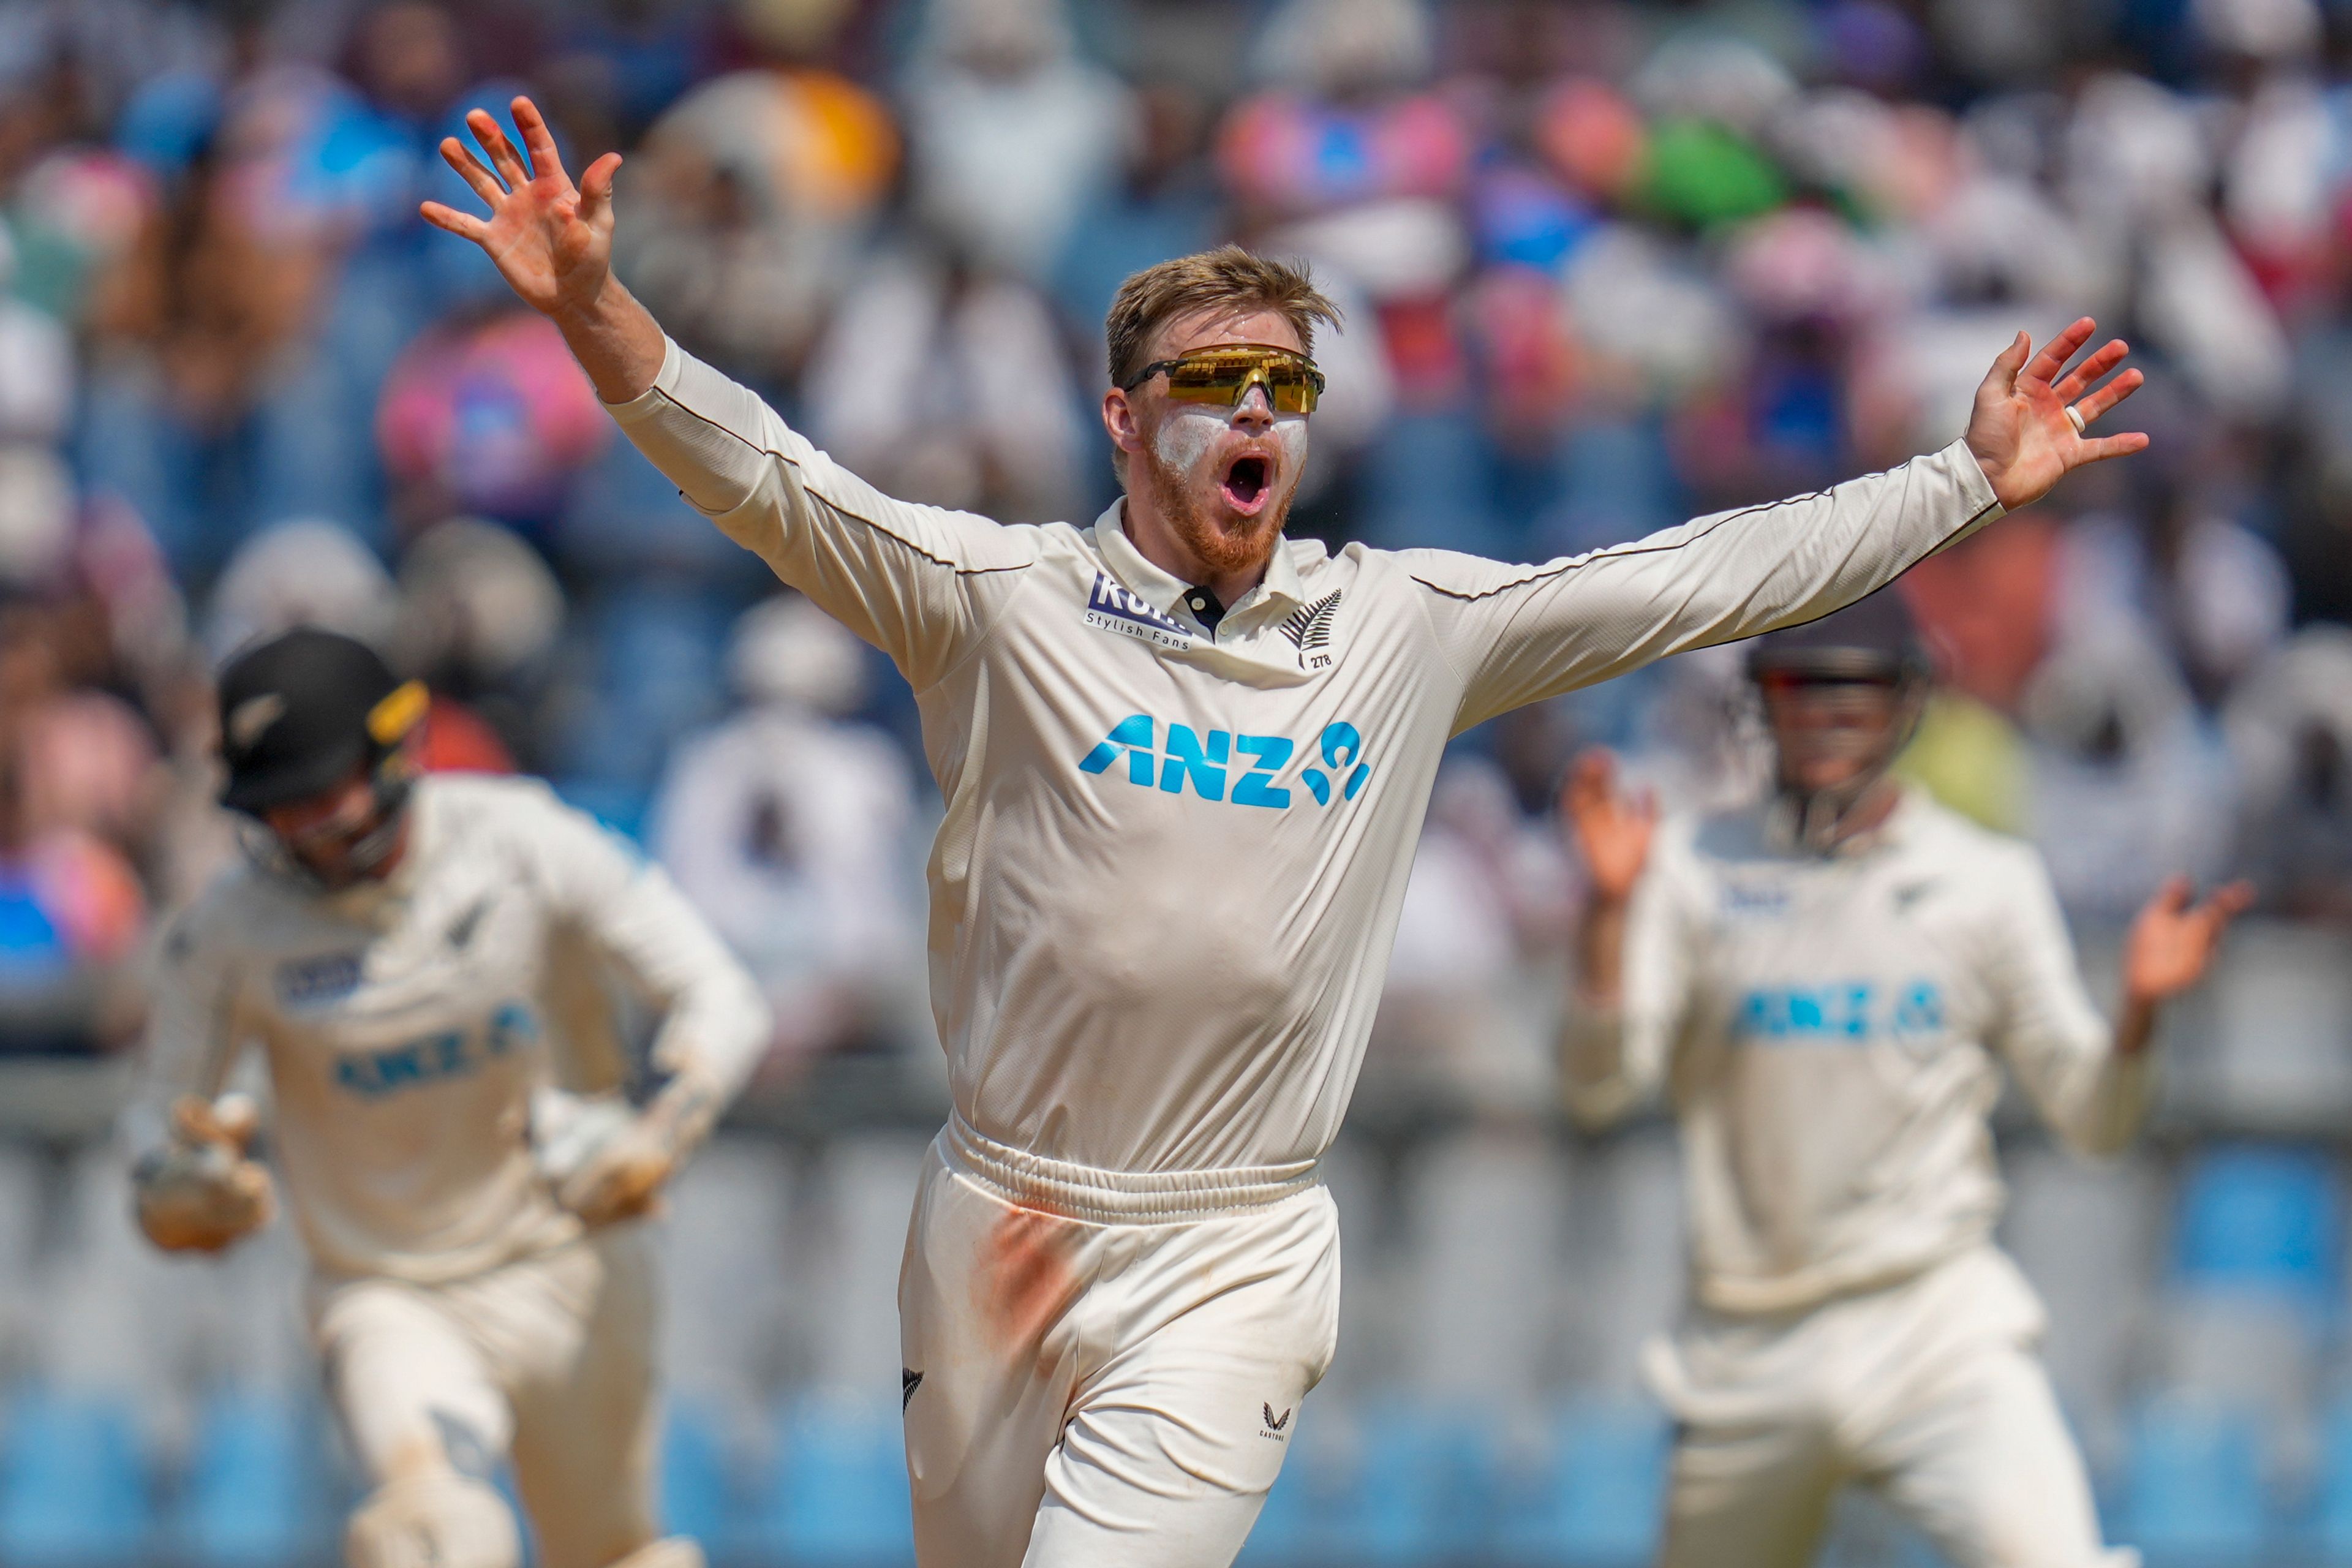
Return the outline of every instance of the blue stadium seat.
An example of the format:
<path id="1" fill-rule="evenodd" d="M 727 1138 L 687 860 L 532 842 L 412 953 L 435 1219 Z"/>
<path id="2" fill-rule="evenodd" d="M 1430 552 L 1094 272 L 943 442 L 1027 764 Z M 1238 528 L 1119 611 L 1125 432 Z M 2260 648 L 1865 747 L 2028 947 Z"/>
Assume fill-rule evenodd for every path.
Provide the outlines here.
<path id="1" fill-rule="evenodd" d="M 2149 1568 L 2248 1568 L 2263 1561 L 2268 1534 L 2261 1433 L 2256 1418 L 2241 1410 L 2215 1402 L 2175 1395 L 2158 1397 L 2142 1407 L 2133 1423 L 2116 1531 L 2123 1543 L 2139 1546 Z"/>
<path id="2" fill-rule="evenodd" d="M 901 1426 L 895 1401 L 874 1405 L 812 1397 L 788 1405 L 779 1416 L 772 1485 L 757 1519 L 752 1549 L 761 1558 L 807 1568 L 897 1568 L 912 1563 L 912 1531 Z"/>
<path id="3" fill-rule="evenodd" d="M 1496 1483 L 1496 1452 L 1489 1424 L 1478 1412 L 1394 1399 L 1367 1406 L 1360 1423 L 1360 1461 L 1347 1485 L 1330 1497 L 1321 1510 L 1316 1542 L 1322 1558 L 1350 1563 L 1410 1564 L 1470 1558 L 1483 1548 L 1490 1531 Z"/>
<path id="4" fill-rule="evenodd" d="M 674 1403 L 667 1412 L 661 1456 L 661 1510 L 667 1532 L 695 1537 L 713 1556 L 729 1557 L 740 1528 L 734 1477 L 724 1425 L 715 1411 L 692 1402 Z"/>
<path id="5" fill-rule="evenodd" d="M 1295 1564 L 1316 1558 L 1322 1515 L 1316 1468 L 1295 1447 L 1286 1461 L 1236 1563 L 1236 1568 L 1294 1568 Z"/>
<path id="6" fill-rule="evenodd" d="M 1668 1453 L 1668 1429 L 1662 1412 L 1649 1401 L 1597 1396 L 1572 1400 L 1558 1414 L 1549 1461 L 1512 1495 L 1502 1510 L 1497 1542 L 1503 1561 L 1533 1568 L 1609 1568 L 1649 1563 L 1656 1549 Z"/>
<path id="7" fill-rule="evenodd" d="M 2337 1403 L 2327 1413 L 2323 1426 L 2324 1445 L 2315 1492 L 2314 1526 L 2316 1560 L 2332 1567 L 2352 1564 L 2352 1399 Z"/>
<path id="8" fill-rule="evenodd" d="M 320 1432 L 311 1410 L 300 1401 L 267 1393 L 227 1391 L 210 1397 L 201 1410 L 190 1470 L 174 1515 L 174 1533 L 186 1561 L 211 1568 L 277 1568 L 325 1555 L 332 1536 L 325 1473 L 320 1460 Z"/>
<path id="9" fill-rule="evenodd" d="M 132 1410 L 126 1400 L 98 1394 L 71 1394 L 34 1387 L 9 1401 L 0 1444 L 0 1559 L 14 1568 L 89 1568 L 133 1562 L 147 1550 L 152 1535 L 153 1519 L 147 1462 Z"/>
<path id="10" fill-rule="evenodd" d="M 2332 1311 L 2342 1270 L 2343 1195 L 2332 1162 L 2319 1150 L 2270 1145 L 2220 1145 L 2199 1155 L 2182 1176 L 2178 1201 L 2174 1269 L 2184 1289 L 2264 1292 L 2306 1302 L 2316 1313 Z"/>

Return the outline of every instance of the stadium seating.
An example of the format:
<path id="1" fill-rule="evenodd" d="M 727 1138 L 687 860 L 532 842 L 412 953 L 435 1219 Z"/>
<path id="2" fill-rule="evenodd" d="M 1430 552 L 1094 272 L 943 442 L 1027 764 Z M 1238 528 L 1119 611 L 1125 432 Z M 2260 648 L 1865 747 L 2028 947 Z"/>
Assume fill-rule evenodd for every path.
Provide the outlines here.
<path id="1" fill-rule="evenodd" d="M 722 1419 L 708 1406 L 690 1401 L 674 1401 L 667 1411 L 661 1449 L 661 1514 L 666 1532 L 693 1536 L 713 1558 L 729 1559 L 736 1553 L 742 1527 L 737 1477 L 729 1433 Z"/>
<path id="2" fill-rule="evenodd" d="M 796 1236 L 793 1314 L 803 1335 L 806 1361 L 803 1375 L 813 1388 L 853 1397 L 885 1398 L 897 1409 L 900 1350 L 895 1303 L 909 1214 L 928 1137 L 901 1133 L 871 1133 L 844 1140 L 827 1149 L 812 1198 L 816 1222 Z"/>
<path id="3" fill-rule="evenodd" d="M 2342 1270 L 2343 1194 L 2341 1180 L 2331 1161 L 2319 1150 L 2294 1146 L 2234 1143 L 2215 1146 L 2196 1155 L 2180 1182 L 2174 1271 L 2184 1289 L 2258 1292 L 2302 1302 L 2316 1314 L 2333 1313 Z"/>
<path id="4" fill-rule="evenodd" d="M 1572 1401 L 1557 1412 L 1547 1461 L 1516 1488 L 1499 1520 L 1496 1544 L 1504 1562 L 1530 1568 L 1629 1568 L 1650 1561 L 1657 1544 L 1667 1456 L 1667 1428 L 1663 1414 L 1653 1402 L 1601 1395 Z"/>
<path id="5" fill-rule="evenodd" d="M 2291 1132 L 2328 1134 L 2341 1128 L 2352 1111 L 2352 1058 L 2341 1047 L 2352 1026 L 2352 965 L 2346 964 L 2342 933 L 2325 927 L 2303 927 L 2275 921 L 2249 922 L 2232 933 L 2231 959 L 2217 973 L 2210 994 L 2191 1001 L 2212 1020 L 2207 1059 L 2197 1063 L 2197 1100 L 2204 1113 L 2226 1117 L 2237 1123 Z"/>
<path id="6" fill-rule="evenodd" d="M 1457 1559 L 1480 1547 L 1493 1518 L 1495 1466 L 1492 1427 L 1478 1411 L 1398 1399 L 1374 1402 L 1360 1413 L 1356 1432 L 1357 1461 L 1345 1485 L 1335 1489 L 1323 1511 L 1319 1557 L 1337 1563 L 1390 1565 L 1396 1567 Z"/>
<path id="7" fill-rule="evenodd" d="M 101 1568 L 133 1561 L 151 1545 L 155 1528 L 149 1460 L 134 1409 L 125 1399 L 32 1387 L 19 1393 L 7 1404 L 5 1433 L 0 1433 L 0 1559 L 15 1568 Z"/>
<path id="8" fill-rule="evenodd" d="M 2262 1562 L 2270 1530 L 2260 1427 L 2246 1412 L 2187 1394 L 2151 1399 L 2136 1414 L 2114 1536 L 2142 1550 L 2148 1568 L 2245 1568 Z"/>
<path id="9" fill-rule="evenodd" d="M 1351 1287 L 1339 1363 L 1302 1411 L 1288 1463 L 1243 1562 L 1251 1568 L 1607 1567 L 1644 1562 L 1656 1539 L 1665 1455 L 1664 1417 L 1635 1388 L 1630 1361 L 1640 1339 L 1669 1322 L 1681 1285 L 1676 1157 L 1671 1139 L 1643 1129 L 1596 1143 L 1439 1137 L 1392 1165 L 1370 1145 L 1346 1142 L 1333 1158 Z M 2111 1537 L 2147 1549 L 2150 1568 L 2250 1568 L 2310 1562 L 2352 1566 L 2352 1406 L 2312 1408 L 2336 1342 L 2344 1173 L 2333 1152 L 2289 1144 L 2192 1144 L 2168 1206 L 2157 1159 L 2096 1168 L 2040 1148 L 2012 1157 L 2018 1202 L 2008 1237 L 2054 1309 L 2053 1368 L 2111 1402 Z M 123 1225 L 121 1173 L 95 1150 L 50 1183 L 31 1156 L 4 1166 L 41 1215 L 22 1227 L 30 1352 L 55 1370 L 12 1402 L 0 1434 L 0 1560 L 13 1568 L 294 1568 L 329 1554 L 345 1490 L 302 1383 L 290 1236 L 218 1264 L 159 1260 Z M 688 1172 L 662 1238 L 677 1314 L 667 1333 L 674 1400 L 660 1459 L 669 1523 L 705 1540 L 722 1568 L 894 1568 L 912 1561 L 893 1364 L 896 1320 L 858 1304 L 890 1299 L 923 1136 L 877 1130 L 807 1148 L 730 1135 Z M 1841 1518 L 1824 1568 L 1924 1564 L 1916 1536 L 1869 1510 Z M 1437 1333 L 1507 1341 L 1525 1374 L 1507 1384 L 1493 1344 L 1429 1345 Z M 2116 1278 L 2163 1280 L 2118 1310 Z M 1488 1320 L 1514 1297 L 1536 1298 L 1516 1328 Z"/>
<path id="10" fill-rule="evenodd" d="M 173 1516 L 173 1534 L 184 1559 L 204 1568 L 288 1568 L 330 1553 L 334 1534 L 320 1439 L 324 1436 L 318 1413 L 305 1402 L 259 1392 L 223 1390 L 204 1403 L 191 1450 L 191 1465 Z"/>
<path id="11" fill-rule="evenodd" d="M 2000 1238 L 2045 1303 L 2050 1323 L 2042 1351 L 2054 1384 L 2095 1458 L 2112 1456 L 2120 1444 L 2124 1406 L 2135 1351 L 2160 1311 L 2159 1303 L 2142 1291 L 2117 1292 L 2117 1279 L 2147 1280 L 2158 1275 L 2165 1244 L 2160 1184 L 2151 1163 L 2142 1155 L 2091 1163 L 2053 1146 L 2015 1150 L 2005 1162 L 2011 1195 Z"/>
<path id="12" fill-rule="evenodd" d="M 2339 1399 L 2326 1415 L 2322 1426 L 2322 1447 L 2309 1521 L 2313 1556 L 2331 1568 L 2352 1563 L 2352 1400 Z"/>
<path id="13" fill-rule="evenodd" d="M 1642 1343 L 1673 1322 L 1684 1298 L 1686 1268 L 1680 1152 L 1672 1135 L 1661 1128 L 1639 1129 L 1584 1151 L 1577 1164 L 1574 1214 L 1568 1251 L 1570 1309 L 1576 1333 L 1570 1372 L 1577 1384 L 1631 1395 L 1637 1389 L 1637 1364 Z"/>
<path id="14" fill-rule="evenodd" d="M 1412 1385 L 1435 1398 L 1499 1404 L 1524 1391 L 1533 1372 L 1562 1364 L 1566 1321 L 1564 1288 L 1574 1273 L 1564 1265 L 1570 1176 L 1563 1152 L 1531 1129 L 1522 1137 L 1483 1131 L 1457 1135 L 1424 1149 L 1410 1169 L 1405 1195 L 1404 1237 L 1415 1260 L 1406 1342 L 1412 1360 L 1395 1370 Z"/>
<path id="15" fill-rule="evenodd" d="M 750 1550 L 763 1561 L 789 1563 L 794 1568 L 895 1568 L 911 1560 L 912 1534 L 899 1413 L 896 1398 L 879 1403 L 818 1397 L 793 1402 L 779 1412 L 769 1493 L 755 1515 Z"/>
<path id="16" fill-rule="evenodd" d="M 702 1150 L 671 1185 L 668 1217 L 656 1232 L 664 1268 L 665 1307 L 661 1321 L 661 1362 L 670 1389 L 679 1401 L 711 1420 L 755 1416 L 766 1403 L 751 1391 L 789 1344 L 785 1318 L 795 1263 L 788 1233 L 796 1188 L 787 1151 L 766 1141 L 721 1139 Z"/>

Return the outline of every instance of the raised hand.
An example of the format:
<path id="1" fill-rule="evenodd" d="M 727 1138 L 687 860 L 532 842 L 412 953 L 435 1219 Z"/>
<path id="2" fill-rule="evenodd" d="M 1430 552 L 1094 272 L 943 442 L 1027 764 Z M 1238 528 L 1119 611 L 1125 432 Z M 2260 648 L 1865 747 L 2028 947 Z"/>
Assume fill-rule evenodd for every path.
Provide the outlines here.
<path id="1" fill-rule="evenodd" d="M 2086 464 L 2144 450 L 2149 440 L 2142 432 L 2091 437 L 2084 430 L 2129 396 L 2146 379 L 2137 369 L 2128 369 L 2098 385 L 2129 352 L 2122 340 L 2110 340 L 2069 372 L 2063 367 L 2092 336 L 2096 323 L 2086 316 L 2073 323 L 2028 361 L 2032 340 L 2021 331 L 1996 360 L 1977 392 L 1966 439 L 2003 507 L 2014 510 L 2042 498 L 2068 471 Z M 2082 423 L 2069 417 L 2070 405 Z"/>
<path id="2" fill-rule="evenodd" d="M 466 122 L 489 161 L 488 168 L 455 137 L 443 139 L 442 155 L 490 209 L 487 220 L 428 200 L 419 209 L 427 222 L 481 246 L 521 300 L 553 319 L 584 312 L 599 302 L 610 274 L 613 224 L 612 187 L 621 155 L 610 153 L 592 163 L 576 188 L 565 172 L 545 121 L 528 97 L 516 97 L 509 107 L 529 154 L 527 163 L 486 110 L 469 110 Z"/>
<path id="3" fill-rule="evenodd" d="M 1597 900 L 1620 905 L 1629 899 L 1645 865 L 1658 816 L 1655 797 L 1647 791 L 1631 798 L 1619 791 L 1615 758 L 1606 749 L 1593 748 L 1578 754 L 1571 765 L 1560 796 L 1561 817 L 1569 837 L 1586 866 L 1591 894 Z"/>
<path id="4" fill-rule="evenodd" d="M 2186 876 L 2169 878 L 2136 917 L 2126 937 L 2123 965 L 2126 1003 L 2150 1006 L 2194 986 L 2207 973 L 2229 923 L 2252 903 L 2254 889 L 2243 881 L 2222 887 L 2203 902 L 2192 906 L 2190 884 Z"/>

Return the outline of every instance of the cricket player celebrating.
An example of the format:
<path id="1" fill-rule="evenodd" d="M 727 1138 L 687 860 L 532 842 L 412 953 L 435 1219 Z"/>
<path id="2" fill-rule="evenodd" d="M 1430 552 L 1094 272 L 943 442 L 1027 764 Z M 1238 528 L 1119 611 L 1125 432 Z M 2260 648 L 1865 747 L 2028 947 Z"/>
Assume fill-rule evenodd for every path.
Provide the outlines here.
<path id="1" fill-rule="evenodd" d="M 648 1239 L 635 1223 L 753 1067 L 771 1030 L 758 991 L 664 876 L 533 781 L 413 773 L 404 743 L 426 706 L 422 686 L 399 683 L 364 644 L 301 628 L 244 653 L 223 674 L 220 697 L 229 805 L 256 818 L 251 861 L 223 875 L 167 935 L 132 1131 L 138 1219 L 163 1248 L 216 1252 L 268 1221 L 275 1203 L 270 1177 L 245 1152 L 255 1117 L 225 1086 L 244 1047 L 261 1048 L 273 1094 L 275 1160 L 313 1267 L 307 1305 L 332 1398 L 370 1492 L 348 1523 L 348 1568 L 520 1568 L 520 1533 L 488 1475 L 509 1455 L 547 1568 L 700 1568 L 693 1542 L 655 1539 L 651 1349 L 656 1305 Z M 603 980 L 624 980 L 662 1013 L 650 1059 L 667 1081 L 642 1109 L 556 1092 L 558 1045 L 589 1046 Z M 574 1081 L 612 1076 L 609 1058 L 579 1066 Z"/>
<path id="2" fill-rule="evenodd" d="M 2104 1552 L 2083 1467 L 2032 1348 L 2042 1323 L 2038 1300 L 1990 1238 L 2003 1198 L 1988 1124 L 2006 1062 L 2049 1124 L 2079 1151 L 2111 1152 L 2130 1137 L 2147 1096 L 2149 1043 L 2161 1003 L 2198 982 L 2250 889 L 2233 885 L 2192 909 L 2185 881 L 2172 882 L 2138 914 L 2125 948 L 2121 1014 L 2111 1029 L 2085 996 L 2045 868 L 2031 847 L 1979 828 L 1887 776 L 1926 697 L 1927 664 L 1898 595 L 1883 592 L 1837 615 L 1752 643 L 1748 660 L 1776 752 L 1777 791 L 1758 809 L 1657 826 L 1651 806 L 1619 797 L 1605 752 L 1580 757 L 1564 792 L 1564 818 L 1590 871 L 1591 890 L 1575 941 L 1577 997 L 1563 1038 L 1571 1106 L 1604 1121 L 1663 1085 L 1683 1121 L 1695 1298 L 1675 1342 L 1653 1344 L 1646 1371 L 1677 1422 L 1664 1560 L 1672 1568 L 1798 1568 L 1811 1562 L 1838 1486 L 1850 1479 L 1878 1487 L 1964 1568 L 2085 1568 L 2135 1558 Z"/>
<path id="3" fill-rule="evenodd" d="M 483 110 L 468 118 L 488 165 L 452 138 L 442 151 L 490 211 L 487 219 L 429 203 L 427 219 L 480 244 L 520 297 L 555 321 L 625 431 L 698 508 L 805 595 L 891 656 L 915 689 L 946 814 L 929 866 L 934 1012 L 950 1058 L 953 1107 L 918 1194 L 900 1288 L 906 1436 L 919 1557 L 926 1568 L 1221 1566 L 1234 1558 L 1333 1350 L 1339 1264 L 1333 1208 L 1316 1174 L 1356 1079 L 1429 789 L 1448 737 L 1488 717 L 1676 651 L 1811 618 L 1852 600 L 2088 461 L 2140 449 L 2144 437 L 2081 434 L 2138 384 L 2112 343 L 2063 372 L 2093 328 L 2081 321 L 2032 360 L 2022 334 L 1993 367 L 1965 444 L 1819 495 L 1705 519 L 1628 547 L 1528 568 L 1438 552 L 1341 551 L 1283 538 L 1322 380 L 1309 355 L 1314 325 L 1333 313 L 1302 272 L 1229 248 L 1161 263 L 1123 285 L 1106 327 L 1112 383 L 1101 408 L 1127 493 L 1090 526 L 1019 526 L 890 500 L 836 466 L 748 392 L 681 352 L 609 270 L 614 155 L 572 184 L 535 108 L 512 104 L 530 163 Z"/>

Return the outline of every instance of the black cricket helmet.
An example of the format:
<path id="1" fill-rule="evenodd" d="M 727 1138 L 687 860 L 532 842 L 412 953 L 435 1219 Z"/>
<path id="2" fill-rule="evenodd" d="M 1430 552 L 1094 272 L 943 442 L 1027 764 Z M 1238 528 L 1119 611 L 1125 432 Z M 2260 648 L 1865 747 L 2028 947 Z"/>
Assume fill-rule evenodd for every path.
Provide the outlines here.
<path id="1" fill-rule="evenodd" d="M 1927 681 L 1934 669 L 1927 643 L 1902 596 L 1890 585 L 1815 621 L 1763 635 L 1746 645 L 1746 675 L 1754 681 L 1777 674 L 1822 680 L 1887 680 L 1908 686 Z"/>
<path id="2" fill-rule="evenodd" d="M 421 681 L 401 682 L 373 648 L 350 637 L 306 626 L 258 643 L 235 657 L 220 677 L 219 700 L 222 748 L 228 775 L 222 804 L 250 815 L 318 795 L 362 768 L 380 776 L 424 717 L 430 700 Z"/>

